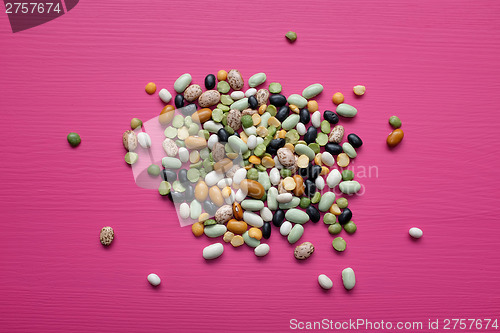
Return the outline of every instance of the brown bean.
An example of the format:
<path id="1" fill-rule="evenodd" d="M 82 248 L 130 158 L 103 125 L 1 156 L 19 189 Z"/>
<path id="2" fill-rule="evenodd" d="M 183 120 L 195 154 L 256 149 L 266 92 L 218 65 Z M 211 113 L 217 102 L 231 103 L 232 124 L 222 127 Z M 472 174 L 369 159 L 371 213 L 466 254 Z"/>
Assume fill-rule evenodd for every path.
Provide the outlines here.
<path id="1" fill-rule="evenodd" d="M 231 219 L 227 224 L 227 229 L 232 232 L 236 234 L 242 234 L 246 232 L 248 227 L 247 223 L 243 221 L 239 221 L 235 219 Z"/>
<path id="2" fill-rule="evenodd" d="M 175 108 L 171 105 L 166 105 L 162 110 L 158 118 L 159 123 L 162 125 L 166 125 L 170 124 L 173 119 L 175 115 Z"/>
<path id="3" fill-rule="evenodd" d="M 204 202 L 206 199 L 208 195 L 208 187 L 204 181 L 201 181 L 197 183 L 195 187 L 195 198 L 200 202 Z"/>
<path id="4" fill-rule="evenodd" d="M 185 141 L 186 148 L 191 149 L 202 149 L 206 147 L 207 145 L 207 141 L 202 137 L 200 137 L 190 136 L 186 138 Z"/>
<path id="5" fill-rule="evenodd" d="M 212 111 L 210 108 L 203 108 L 197 111 L 191 116 L 193 121 L 200 123 L 202 123 L 202 124 L 211 119 Z"/>
<path id="6" fill-rule="evenodd" d="M 403 139 L 404 135 L 404 132 L 400 129 L 396 129 L 392 132 L 391 132 L 387 138 L 387 143 L 389 146 L 390 147 L 394 147 L 398 145 Z"/>
<path id="7" fill-rule="evenodd" d="M 224 199 L 223 199 L 221 191 L 218 186 L 212 186 L 209 190 L 209 196 L 211 200 L 214 204 L 218 206 L 222 206 L 224 203 Z"/>
<path id="8" fill-rule="evenodd" d="M 265 189 L 264 189 L 263 185 L 256 181 L 248 179 L 244 179 L 240 184 L 240 188 L 246 193 L 250 196 L 256 199 L 261 199 L 265 193 Z"/>
<path id="9" fill-rule="evenodd" d="M 235 218 L 235 219 L 240 220 L 244 219 L 243 218 L 243 210 L 241 206 L 238 202 L 234 202 L 232 207 L 233 209 L 233 214 Z"/>

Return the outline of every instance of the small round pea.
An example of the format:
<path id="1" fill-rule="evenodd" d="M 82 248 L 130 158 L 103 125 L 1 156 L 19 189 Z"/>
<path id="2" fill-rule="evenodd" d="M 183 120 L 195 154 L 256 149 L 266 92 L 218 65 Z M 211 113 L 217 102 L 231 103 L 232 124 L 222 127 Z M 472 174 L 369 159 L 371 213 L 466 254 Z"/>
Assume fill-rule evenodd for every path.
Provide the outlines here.
<path id="1" fill-rule="evenodd" d="M 72 132 L 67 135 L 67 140 L 69 144 L 73 147 L 77 147 L 81 142 L 81 137 L 76 133 Z"/>
<path id="2" fill-rule="evenodd" d="M 343 252 L 346 248 L 346 244 L 345 240 L 341 237 L 337 237 L 332 241 L 332 245 L 335 250 L 339 252 Z"/>
<path id="3" fill-rule="evenodd" d="M 348 200 L 345 198 L 341 197 L 336 200 L 337 206 L 342 209 L 347 208 L 348 206 Z"/>
<path id="4" fill-rule="evenodd" d="M 356 224 L 352 221 L 350 221 L 343 226 L 345 231 L 349 234 L 352 234 L 356 232 L 357 228 Z"/>
<path id="5" fill-rule="evenodd" d="M 155 164 L 151 164 L 148 168 L 147 171 L 150 176 L 155 177 L 159 176 L 161 171 L 159 166 Z"/>
<path id="6" fill-rule="evenodd" d="M 353 180 L 354 178 L 354 172 L 351 170 L 343 170 L 341 176 L 342 174 L 342 180 L 347 181 Z"/>
<path id="7" fill-rule="evenodd" d="M 271 82 L 269 86 L 269 92 L 272 93 L 276 93 L 276 94 L 281 92 L 282 91 L 282 87 L 281 84 L 276 82 Z"/>
<path id="8" fill-rule="evenodd" d="M 286 37 L 289 41 L 293 43 L 297 39 L 297 35 L 296 33 L 292 31 L 288 31 L 285 36 L 286 36 Z"/>
<path id="9" fill-rule="evenodd" d="M 133 118 L 131 121 L 131 128 L 135 130 L 136 128 L 140 128 L 142 126 L 142 122 L 141 120 L 137 118 Z"/>
<path id="10" fill-rule="evenodd" d="M 401 127 L 402 123 L 398 116 L 391 116 L 389 119 L 389 123 L 392 127 L 396 129 Z"/>
<path id="11" fill-rule="evenodd" d="M 253 126 L 253 120 L 251 116 L 249 115 L 243 115 L 241 118 L 241 123 L 244 128 L 247 128 Z"/>
<path id="12" fill-rule="evenodd" d="M 301 208 L 305 209 L 310 206 L 311 202 L 311 200 L 310 199 L 306 197 L 302 197 L 299 204 L 300 208 Z"/>
<path id="13" fill-rule="evenodd" d="M 333 235 L 335 235 L 339 234 L 342 230 L 342 226 L 338 223 L 335 223 L 328 226 L 328 232 Z"/>

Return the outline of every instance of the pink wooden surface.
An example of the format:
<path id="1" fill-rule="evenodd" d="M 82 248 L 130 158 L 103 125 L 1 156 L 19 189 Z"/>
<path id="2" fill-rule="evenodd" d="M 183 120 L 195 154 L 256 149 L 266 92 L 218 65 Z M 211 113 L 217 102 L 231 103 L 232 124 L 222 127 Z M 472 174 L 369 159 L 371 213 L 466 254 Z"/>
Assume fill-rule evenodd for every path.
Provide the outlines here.
<path id="1" fill-rule="evenodd" d="M 498 318 L 500 308 L 499 201 L 498 148 L 499 104 L 500 2 L 496 1 L 250 1 L 238 4 L 230 1 L 107 1 L 83 0 L 68 14 L 37 28 L 12 34 L 5 14 L 0 15 L 0 80 L 3 139 L 0 168 L 0 332 L 75 332 L 108 331 L 121 332 L 158 331 L 162 332 L 289 331 L 289 320 L 345 320 L 361 318 L 389 321 L 424 321 L 448 318 Z M 319 100 L 321 109 L 332 108 L 330 95 L 339 89 L 360 112 L 353 121 L 342 121 L 348 132 L 356 132 L 365 141 L 355 165 L 378 167 L 378 177 L 359 179 L 366 187 L 366 194 L 350 201 L 359 232 L 347 237 L 348 249 L 344 254 L 333 253 L 330 236 L 322 223 L 307 225 L 302 240 L 314 242 L 317 251 L 307 262 L 297 262 L 292 255 L 293 247 L 273 229 L 270 255 L 258 260 L 249 247 L 227 248 L 221 259 L 206 263 L 200 250 L 211 242 L 205 238 L 195 239 L 188 228 L 179 228 L 170 202 L 134 184 L 130 168 L 124 164 L 121 136 L 133 116 L 146 120 L 156 116 L 163 106 L 157 97 L 144 94 L 144 86 L 149 80 L 171 89 L 176 76 L 189 71 L 199 84 L 207 73 L 238 67 L 246 78 L 259 70 L 268 73 L 268 82 L 277 81 L 284 85 L 286 94 L 298 92 L 311 83 L 321 82 L 326 89 Z M 395 113 L 401 117 L 406 135 L 403 143 L 393 151 L 386 149 L 387 118 Z M 356 271 L 357 285 L 350 293 L 341 286 L 340 271 L 349 265 Z M 99 244 L 98 235 L 101 226 L 113 225 L 117 238 L 108 250 Z M 322 272 L 334 280 L 334 289 L 323 293 L 315 279 Z M 70 130 L 82 134 L 82 145 L 71 150 L 65 138 Z M 410 239 L 406 230 L 415 225 L 424 229 L 424 236 L 418 243 Z M 145 279 L 153 271 L 162 277 L 162 286 L 154 290 Z M 353 84 L 366 84 L 367 94 L 358 99 L 350 92 Z M 291 46 L 282 36 L 290 29 L 297 31 L 298 41 Z"/>

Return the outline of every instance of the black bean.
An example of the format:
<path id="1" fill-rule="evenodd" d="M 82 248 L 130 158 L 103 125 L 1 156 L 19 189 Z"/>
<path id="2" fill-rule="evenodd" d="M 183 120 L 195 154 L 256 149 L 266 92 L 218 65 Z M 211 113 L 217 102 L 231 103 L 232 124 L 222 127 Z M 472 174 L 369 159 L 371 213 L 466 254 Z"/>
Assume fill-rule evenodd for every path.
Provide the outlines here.
<path id="1" fill-rule="evenodd" d="M 361 139 L 356 134 L 352 133 L 350 134 L 349 134 L 347 138 L 348 138 L 348 142 L 355 148 L 357 148 L 361 147 L 363 143 Z"/>
<path id="2" fill-rule="evenodd" d="M 258 107 L 258 103 L 257 98 L 253 95 L 248 98 L 249 107 L 252 109 L 257 109 Z"/>
<path id="3" fill-rule="evenodd" d="M 186 169 L 182 169 L 180 170 L 179 170 L 178 174 L 178 178 L 181 183 L 184 183 L 189 182 L 188 178 L 187 177 L 187 171 Z"/>
<path id="4" fill-rule="evenodd" d="M 325 110 L 323 115 L 324 119 L 328 121 L 328 122 L 332 124 L 336 124 L 339 122 L 339 118 L 337 114 L 334 112 L 329 110 Z"/>
<path id="5" fill-rule="evenodd" d="M 281 226 L 284 221 L 285 217 L 285 213 L 283 210 L 279 209 L 275 211 L 272 221 L 274 226 L 278 227 L 282 227 Z"/>
<path id="6" fill-rule="evenodd" d="M 309 167 L 305 167 L 307 168 L 299 168 L 298 170 L 298 174 L 304 178 L 307 178 L 309 175 Z"/>
<path id="7" fill-rule="evenodd" d="M 271 235 L 271 226 L 270 222 L 265 222 L 262 228 L 262 234 L 264 239 L 269 239 Z"/>
<path id="8" fill-rule="evenodd" d="M 181 113 L 185 116 L 191 116 L 197 109 L 196 105 L 193 104 L 195 103 L 191 103 L 184 107 L 183 107 L 180 109 Z M 190 105 L 194 105 L 194 107 L 187 107 Z"/>
<path id="9" fill-rule="evenodd" d="M 220 128 L 217 133 L 219 142 L 228 142 L 229 134 L 224 128 Z"/>
<path id="10" fill-rule="evenodd" d="M 276 114 L 275 118 L 282 122 L 290 115 L 290 110 L 288 106 L 284 105 L 285 106 L 280 107 Z"/>
<path id="11" fill-rule="evenodd" d="M 352 219 L 352 213 L 350 209 L 349 208 L 345 208 L 338 217 L 338 222 L 342 225 L 346 224 L 348 222 Z"/>
<path id="12" fill-rule="evenodd" d="M 266 153 L 273 155 L 276 155 L 277 153 L 277 149 L 273 148 L 272 147 L 268 145 L 266 148 Z"/>
<path id="13" fill-rule="evenodd" d="M 203 205 L 204 207 L 205 213 L 206 211 L 209 215 L 214 216 L 218 208 L 219 207 L 212 202 L 208 200 L 206 201 L 205 201 Z"/>
<path id="14" fill-rule="evenodd" d="M 216 83 L 216 79 L 215 75 L 212 74 L 208 74 L 205 78 L 205 85 L 206 89 L 210 90 L 214 88 Z"/>
<path id="15" fill-rule="evenodd" d="M 170 191 L 170 197 L 174 203 L 181 203 L 185 201 L 185 197 L 183 192 Z"/>
<path id="16" fill-rule="evenodd" d="M 316 193 L 316 186 L 314 181 L 309 179 L 306 179 L 304 183 L 305 189 L 305 194 L 306 196 L 311 197 Z"/>
<path id="17" fill-rule="evenodd" d="M 308 109 L 304 108 L 305 109 L 300 110 L 299 114 L 300 118 L 300 122 L 304 124 L 305 125 L 309 123 L 311 118 L 310 113 Z"/>
<path id="18" fill-rule="evenodd" d="M 315 223 L 319 221 L 320 217 L 320 213 L 318 209 L 312 205 L 311 205 L 306 208 L 306 212 L 308 215 L 311 221 Z"/>
<path id="19" fill-rule="evenodd" d="M 269 98 L 270 105 L 271 104 L 275 106 L 278 107 L 284 106 L 287 102 L 287 100 L 285 96 L 281 94 L 272 94 Z"/>
<path id="20" fill-rule="evenodd" d="M 317 128 L 313 127 L 315 126 L 311 126 L 307 129 L 306 133 L 303 138 L 304 140 L 307 144 L 314 143 L 317 137 Z"/>
<path id="21" fill-rule="evenodd" d="M 341 146 L 339 144 L 335 143 L 327 143 L 325 146 L 325 151 L 326 151 L 333 155 L 337 155 L 343 152 L 343 150 Z"/>
<path id="22" fill-rule="evenodd" d="M 167 182 L 173 183 L 176 179 L 177 181 L 177 173 L 169 169 L 163 169 L 162 172 L 162 177 L 164 181 L 169 181 Z"/>
<path id="23" fill-rule="evenodd" d="M 307 177 L 313 181 L 319 176 L 322 170 L 321 166 L 317 165 L 315 165 L 309 164 L 309 177 Z"/>
<path id="24" fill-rule="evenodd" d="M 185 186 L 186 190 L 184 193 L 185 199 L 185 201 L 190 202 L 192 202 L 194 199 L 194 186 L 193 186 L 190 184 L 189 184 Z"/>
<path id="25" fill-rule="evenodd" d="M 175 96 L 174 103 L 176 108 L 178 109 L 183 107 L 184 105 L 184 98 L 182 94 L 178 94 Z"/>
<path id="26" fill-rule="evenodd" d="M 275 149 L 277 149 L 281 148 L 286 144 L 286 140 L 283 138 L 277 138 L 279 139 L 275 139 L 271 140 L 268 146 L 269 148 L 269 146 Z"/>

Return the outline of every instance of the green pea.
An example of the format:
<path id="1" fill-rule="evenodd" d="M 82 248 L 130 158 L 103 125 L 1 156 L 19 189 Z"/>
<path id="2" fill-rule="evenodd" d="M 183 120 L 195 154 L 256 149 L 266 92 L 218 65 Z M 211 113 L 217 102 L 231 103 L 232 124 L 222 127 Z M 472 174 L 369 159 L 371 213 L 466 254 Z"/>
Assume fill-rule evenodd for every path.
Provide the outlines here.
<path id="1" fill-rule="evenodd" d="M 224 112 L 223 117 L 221 123 L 225 126 L 227 126 L 228 125 L 227 120 L 227 112 Z"/>
<path id="2" fill-rule="evenodd" d="M 321 132 L 317 134 L 316 143 L 320 146 L 325 146 L 328 142 L 328 135 L 324 133 Z"/>
<path id="3" fill-rule="evenodd" d="M 173 182 L 172 187 L 175 192 L 181 192 L 181 193 L 186 191 L 186 189 L 182 183 L 178 180 L 177 180 Z"/>
<path id="4" fill-rule="evenodd" d="M 69 144 L 73 147 L 77 147 L 81 142 L 81 137 L 76 133 L 72 132 L 67 135 L 67 140 Z"/>
<path id="5" fill-rule="evenodd" d="M 320 201 L 321 197 L 321 196 L 320 192 L 316 192 L 312 198 L 311 199 L 311 203 L 314 204 L 318 203 Z"/>
<path id="6" fill-rule="evenodd" d="M 275 134 L 276 134 L 277 130 L 275 126 L 270 126 L 266 129 L 268 129 L 268 135 L 272 136 L 273 138 Z"/>
<path id="7" fill-rule="evenodd" d="M 264 140 L 262 144 L 266 147 L 267 147 L 272 140 L 273 138 L 274 137 L 268 134 L 264 139 Z"/>
<path id="8" fill-rule="evenodd" d="M 162 181 L 159 186 L 158 190 L 160 195 L 164 196 L 169 194 L 171 190 L 171 184 L 167 181 Z"/>
<path id="9" fill-rule="evenodd" d="M 315 143 L 312 143 L 308 145 L 309 148 L 313 150 L 314 154 L 316 154 L 320 153 L 320 148 L 319 144 Z"/>
<path id="10" fill-rule="evenodd" d="M 252 151 L 251 150 L 247 150 L 243 155 L 242 153 L 242 158 L 246 160 L 247 159 L 252 155 Z"/>
<path id="11" fill-rule="evenodd" d="M 142 122 L 141 120 L 137 118 L 133 118 L 131 121 L 131 128 L 133 129 L 140 128 L 142 126 Z"/>
<path id="12" fill-rule="evenodd" d="M 220 100 L 222 104 L 230 106 L 228 105 L 230 105 L 235 102 L 234 101 L 229 95 L 221 95 L 221 96 Z"/>
<path id="13" fill-rule="evenodd" d="M 333 235 L 335 235 L 339 234 L 342 230 L 342 226 L 338 223 L 335 223 L 328 226 L 328 232 Z"/>
<path id="14" fill-rule="evenodd" d="M 348 206 L 348 200 L 345 198 L 341 197 L 336 200 L 337 206 L 342 209 L 347 208 Z"/>
<path id="15" fill-rule="evenodd" d="M 356 224 L 352 221 L 350 221 L 343 226 L 345 231 L 349 234 L 352 234 L 356 232 L 357 228 Z"/>
<path id="16" fill-rule="evenodd" d="M 400 119 L 396 116 L 391 116 L 389 119 L 389 123 L 392 127 L 396 129 L 401 127 L 402 123 Z"/>
<path id="17" fill-rule="evenodd" d="M 147 171 L 150 176 L 155 177 L 159 176 L 161 171 L 159 166 L 155 164 L 151 164 L 148 168 Z"/>
<path id="18" fill-rule="evenodd" d="M 223 111 L 217 108 L 212 111 L 212 119 L 216 122 L 221 122 L 223 118 Z"/>
<path id="19" fill-rule="evenodd" d="M 181 115 L 175 115 L 172 122 L 172 126 L 176 128 L 181 128 L 184 124 L 184 117 Z"/>
<path id="20" fill-rule="evenodd" d="M 291 177 L 292 175 L 292 174 L 291 170 L 290 170 L 286 168 L 282 168 L 280 171 L 280 174 L 282 178 Z"/>
<path id="21" fill-rule="evenodd" d="M 203 165 L 202 163 L 204 162 L 200 160 L 201 161 L 199 161 L 195 163 L 190 164 L 189 168 L 193 168 L 198 169 L 202 167 Z M 200 172 L 199 170 L 196 171 Z M 188 172 L 189 174 L 189 171 Z"/>
<path id="22" fill-rule="evenodd" d="M 206 139 L 204 140 L 208 140 L 211 134 L 210 133 L 208 130 L 200 130 L 200 133 L 199 131 L 198 136 L 203 137 Z"/>
<path id="23" fill-rule="evenodd" d="M 226 112 L 230 110 L 230 107 L 225 105 L 221 103 L 220 102 L 217 106 L 217 108 L 223 111 L 224 112 Z"/>
<path id="24" fill-rule="evenodd" d="M 285 136 L 286 143 L 288 143 L 295 144 L 300 138 L 300 136 L 297 131 L 298 130 L 292 129 L 286 133 Z"/>
<path id="25" fill-rule="evenodd" d="M 138 154 L 134 152 L 127 152 L 124 157 L 127 164 L 132 165 L 137 162 L 138 158 Z"/>
<path id="26" fill-rule="evenodd" d="M 258 173 L 257 169 L 253 168 L 252 168 L 247 171 L 247 178 L 253 180 L 257 180 L 258 178 Z"/>
<path id="27" fill-rule="evenodd" d="M 208 159 L 207 159 L 203 161 L 203 165 L 204 171 L 208 173 L 209 172 L 213 171 L 213 165 L 214 163 Z"/>
<path id="28" fill-rule="evenodd" d="M 343 170 L 341 174 L 344 181 L 349 181 L 354 179 L 354 174 L 352 170 Z"/>
<path id="29" fill-rule="evenodd" d="M 251 164 L 248 160 L 245 160 L 244 162 L 244 166 L 247 166 Z"/>
<path id="30" fill-rule="evenodd" d="M 277 112 L 277 108 L 275 106 L 271 104 L 272 105 L 268 105 L 266 109 L 266 112 L 268 112 L 272 115 L 270 116 L 276 116 Z"/>
<path id="31" fill-rule="evenodd" d="M 188 128 L 192 123 L 193 125 L 193 121 L 191 116 L 186 116 L 184 120 L 184 123 Z"/>
<path id="32" fill-rule="evenodd" d="M 327 225 L 336 223 L 337 219 L 337 218 L 334 214 L 330 213 L 325 213 L 324 217 L 323 215 L 323 220 L 324 224 L 328 224 Z"/>
<path id="33" fill-rule="evenodd" d="M 263 172 L 261 171 L 266 171 L 266 167 L 262 166 L 264 165 L 258 164 L 260 165 L 255 165 L 255 167 L 257 170 Z"/>
<path id="34" fill-rule="evenodd" d="M 280 83 L 275 82 L 271 82 L 269 86 L 269 92 L 275 94 L 280 93 L 282 91 L 282 87 Z"/>
<path id="35" fill-rule="evenodd" d="M 310 199 L 306 197 L 302 197 L 300 200 L 299 206 L 304 209 L 305 209 L 310 206 L 311 202 L 311 200 Z"/>
<path id="36" fill-rule="evenodd" d="M 225 81 L 219 81 L 217 85 L 217 89 L 220 93 L 224 94 L 228 93 L 230 89 L 230 85 Z"/>
<path id="37" fill-rule="evenodd" d="M 330 124 L 327 120 L 323 120 L 321 123 L 320 128 L 321 126 L 321 131 L 326 134 L 329 134 L 331 130 L 331 128 Z"/>
<path id="38" fill-rule="evenodd" d="M 345 240 L 341 237 L 337 237 L 332 241 L 332 245 L 335 250 L 339 252 L 343 252 L 346 248 L 346 244 Z"/>
<path id="39" fill-rule="evenodd" d="M 263 155 L 266 151 L 266 146 L 263 144 L 258 144 L 254 150 L 254 155 L 255 155 L 259 157 L 263 156 Z"/>
<path id="40" fill-rule="evenodd" d="M 188 128 L 188 132 L 190 135 L 194 135 L 198 133 L 199 131 L 199 125 L 195 123 L 191 123 L 193 124 L 190 124 Z"/>
<path id="41" fill-rule="evenodd" d="M 241 123 L 244 128 L 248 128 L 252 126 L 253 126 L 253 120 L 251 116 L 249 115 L 243 115 L 241 118 Z"/>
<path id="42" fill-rule="evenodd" d="M 205 159 L 209 157 L 210 151 L 208 147 L 207 147 L 200 150 L 200 158 L 204 160 Z"/>
<path id="43" fill-rule="evenodd" d="M 204 221 L 204 226 L 214 225 L 218 223 L 213 219 L 208 219 Z"/>
<path id="44" fill-rule="evenodd" d="M 190 182 L 194 183 L 198 181 L 200 177 L 200 173 L 198 169 L 191 167 L 187 172 L 187 177 Z"/>
<path id="45" fill-rule="evenodd" d="M 227 132 L 231 135 L 234 134 L 234 129 L 233 129 L 229 126 L 226 125 L 224 128 L 226 131 Z"/>
<path id="46" fill-rule="evenodd" d="M 294 42 L 295 42 L 297 38 L 297 34 L 296 33 L 292 31 L 288 31 L 285 36 L 286 36 L 286 37 L 289 41 L 293 43 Z"/>
<path id="47" fill-rule="evenodd" d="M 205 170 L 206 169 L 200 169 L 200 178 L 205 178 L 207 173 Z"/>

